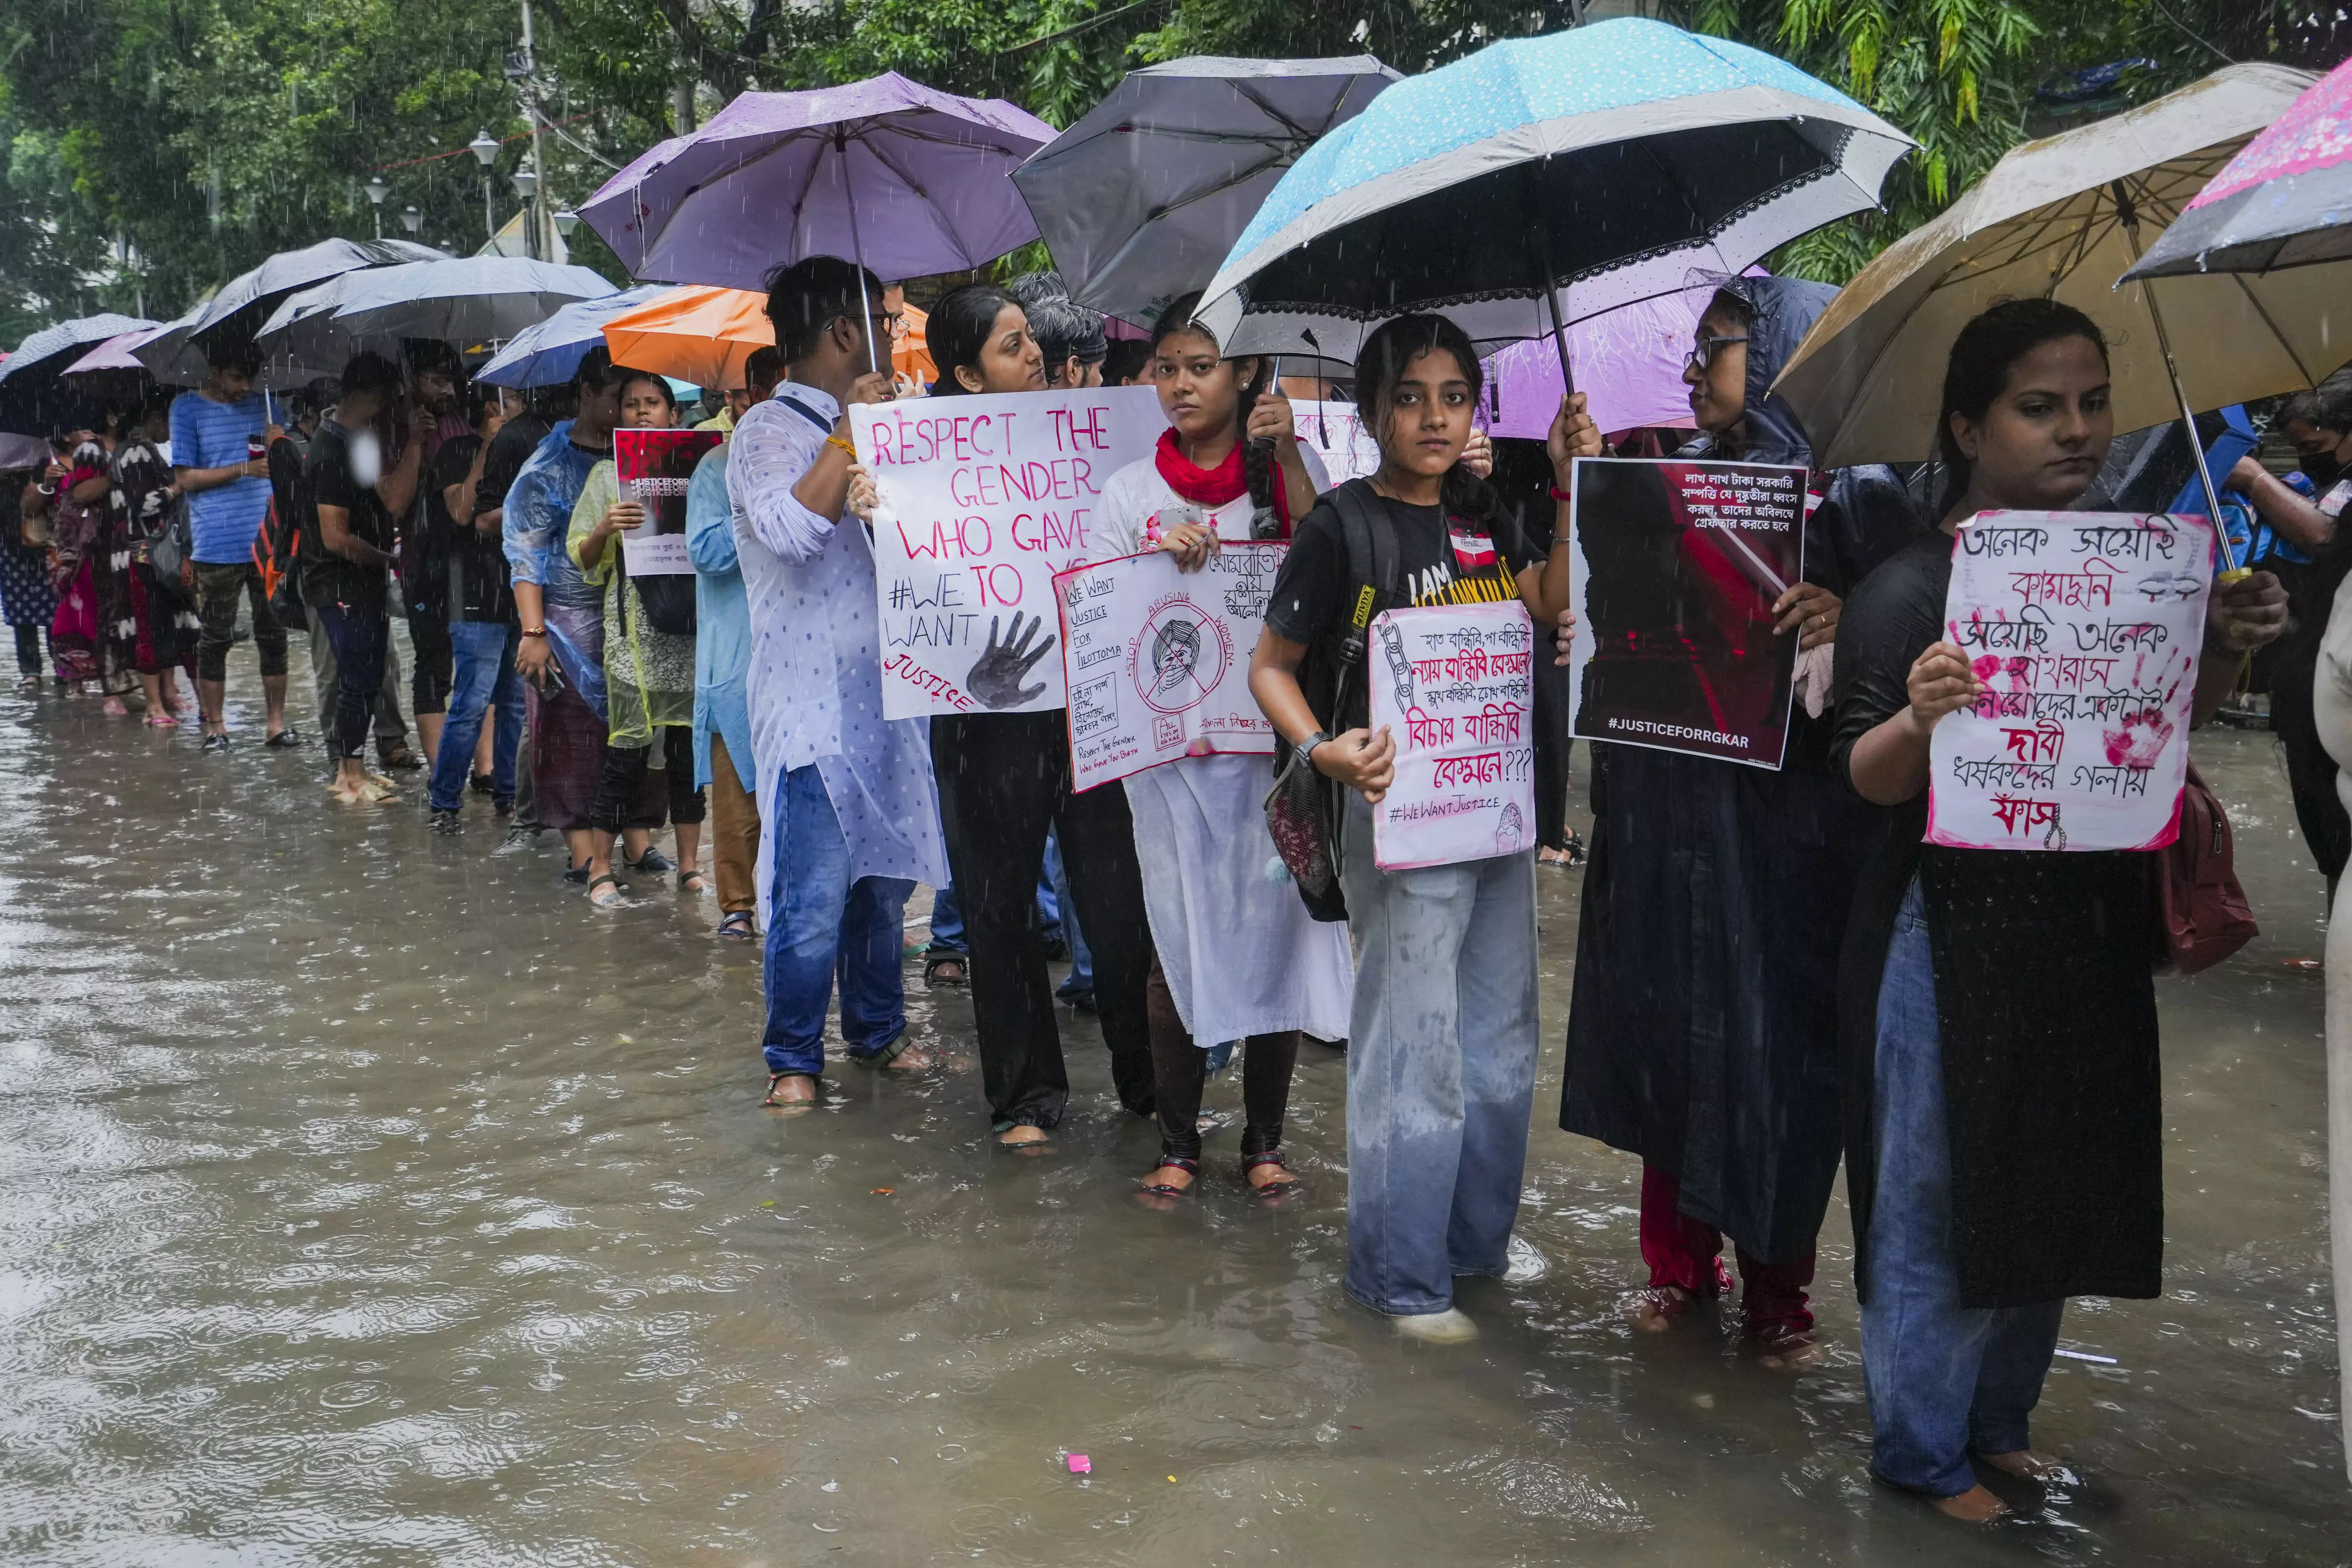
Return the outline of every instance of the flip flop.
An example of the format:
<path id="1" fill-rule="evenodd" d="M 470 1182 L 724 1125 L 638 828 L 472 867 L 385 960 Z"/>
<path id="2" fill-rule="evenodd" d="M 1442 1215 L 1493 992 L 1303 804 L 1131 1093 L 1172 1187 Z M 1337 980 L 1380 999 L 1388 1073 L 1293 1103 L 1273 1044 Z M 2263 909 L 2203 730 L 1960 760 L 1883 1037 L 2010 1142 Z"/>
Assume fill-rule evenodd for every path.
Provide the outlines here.
<path id="1" fill-rule="evenodd" d="M 265 749 L 290 749 L 301 744 L 299 732 L 290 725 L 266 738 L 264 743 Z"/>

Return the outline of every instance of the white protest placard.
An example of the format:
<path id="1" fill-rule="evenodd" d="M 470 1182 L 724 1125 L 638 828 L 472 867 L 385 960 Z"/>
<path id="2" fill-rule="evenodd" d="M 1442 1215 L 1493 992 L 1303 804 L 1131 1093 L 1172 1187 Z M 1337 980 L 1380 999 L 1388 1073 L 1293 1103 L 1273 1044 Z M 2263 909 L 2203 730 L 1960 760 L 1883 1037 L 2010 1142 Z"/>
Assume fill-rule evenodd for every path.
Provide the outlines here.
<path id="1" fill-rule="evenodd" d="M 1373 808 L 1375 862 L 1384 871 L 1453 863 L 1520 852 L 1534 846 L 1532 668 L 1535 632 L 1523 605 L 1514 599 L 1499 603 L 1402 608 L 1374 617 L 1367 659 L 1370 725 L 1389 728 L 1397 747 L 1394 784 Z"/>
<path id="2" fill-rule="evenodd" d="M 1357 405 L 1347 402 L 1325 402 L 1291 398 L 1296 437 L 1302 445 L 1314 450 L 1327 470 L 1332 486 L 1375 472 L 1381 460 L 1377 445 L 1363 428 Z"/>
<path id="3" fill-rule="evenodd" d="M 2213 560 L 2213 531 L 2202 516 L 2010 511 L 1979 513 L 1958 530 L 1944 636 L 1963 649 L 1988 692 L 1976 705 L 1938 720 L 1932 740 L 1927 842 L 1961 847 L 2074 850 L 2153 849 L 2173 842 L 2187 762 L 2191 710 Z"/>
<path id="4" fill-rule="evenodd" d="M 979 711 L 1049 711 L 1066 704 L 1052 577 L 1096 557 L 1090 530 L 1103 485 L 1118 468 L 1148 456 L 1167 423 L 1152 389 L 1130 386 L 992 395 L 934 396 L 851 407 L 853 437 L 859 459 L 875 476 L 879 502 L 873 521 L 886 719 Z"/>
<path id="5" fill-rule="evenodd" d="M 1074 788 L 1080 792 L 1186 755 L 1274 752 L 1275 732 L 1248 689 L 1248 662 L 1261 632 L 1267 596 L 1288 546 L 1278 542 L 1228 542 L 1198 572 L 1183 573 L 1172 554 L 1157 551 L 1077 569 L 1055 578 L 1067 687 Z"/>

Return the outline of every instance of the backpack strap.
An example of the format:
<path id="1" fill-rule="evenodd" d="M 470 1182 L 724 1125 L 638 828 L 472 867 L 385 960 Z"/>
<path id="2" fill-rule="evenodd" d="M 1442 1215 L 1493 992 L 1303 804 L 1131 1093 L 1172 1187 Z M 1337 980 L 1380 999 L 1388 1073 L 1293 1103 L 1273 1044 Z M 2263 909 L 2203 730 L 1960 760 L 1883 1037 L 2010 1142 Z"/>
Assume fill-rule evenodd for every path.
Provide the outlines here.
<path id="1" fill-rule="evenodd" d="M 1327 495 L 1340 522 L 1347 554 L 1349 585 L 1348 630 L 1342 637 L 1339 649 L 1344 670 L 1362 663 L 1370 619 L 1395 602 L 1400 557 L 1393 523 L 1368 480 L 1358 479 L 1344 483 Z"/>

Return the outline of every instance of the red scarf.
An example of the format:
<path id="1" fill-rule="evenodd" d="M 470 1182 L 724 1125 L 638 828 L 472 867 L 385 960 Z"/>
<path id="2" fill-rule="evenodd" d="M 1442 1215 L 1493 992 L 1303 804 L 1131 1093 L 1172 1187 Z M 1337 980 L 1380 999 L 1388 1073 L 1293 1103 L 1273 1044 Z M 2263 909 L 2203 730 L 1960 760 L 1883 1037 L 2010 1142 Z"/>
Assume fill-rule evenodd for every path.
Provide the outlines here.
<path id="1" fill-rule="evenodd" d="M 1221 508 L 1244 494 L 1247 488 L 1244 467 L 1243 441 L 1237 439 L 1223 463 L 1213 469 L 1202 468 L 1182 457 L 1176 430 L 1171 426 L 1159 438 L 1154 459 L 1158 473 L 1182 500 L 1213 509 Z M 1287 539 L 1291 533 L 1285 483 L 1278 469 L 1274 478 L 1272 505 L 1279 524 L 1278 537 Z"/>

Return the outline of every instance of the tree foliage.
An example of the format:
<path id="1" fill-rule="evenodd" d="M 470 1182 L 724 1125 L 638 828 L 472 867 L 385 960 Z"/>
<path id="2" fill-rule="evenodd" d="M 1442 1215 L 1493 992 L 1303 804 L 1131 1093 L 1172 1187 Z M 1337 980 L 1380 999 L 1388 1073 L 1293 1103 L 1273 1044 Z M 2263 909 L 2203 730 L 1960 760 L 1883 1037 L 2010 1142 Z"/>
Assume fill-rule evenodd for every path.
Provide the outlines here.
<path id="1" fill-rule="evenodd" d="M 522 157 L 527 97 L 548 121 L 546 186 L 557 205 L 581 202 L 614 166 L 745 89 L 811 87 L 893 69 L 949 90 L 1012 99 L 1058 126 L 1078 118 L 1127 68 L 1189 53 L 1304 57 L 1369 52 L 1408 72 L 1444 62 L 1496 38 L 1549 30 L 1573 20 L 1570 0 L 1385 0 L 1351 6 L 1238 0 L 536 0 L 536 60 L 520 61 L 517 0 L 9 0 L 0 26 L 0 343 L 56 317 L 109 307 L 167 316 L 270 251 L 338 233 L 363 237 L 377 219 L 362 188 L 376 174 L 391 188 L 381 216 L 389 233 L 413 204 L 427 241 L 470 250 L 483 235 L 481 170 L 463 148 L 482 129 L 505 141 L 491 189 L 501 219 L 517 205 L 507 179 Z M 1895 235 L 1935 213 L 2023 134 L 2169 89 L 2235 58 L 2331 65 L 2346 52 L 2345 26 L 2286 0 L 1654 0 L 1668 19 L 1778 52 L 1867 103 L 1922 143 L 1888 181 L 1886 208 L 1805 238 L 1775 261 L 1807 275 L 1840 279 Z M 2084 66 L 2143 60 L 2087 96 L 2062 89 Z"/>

